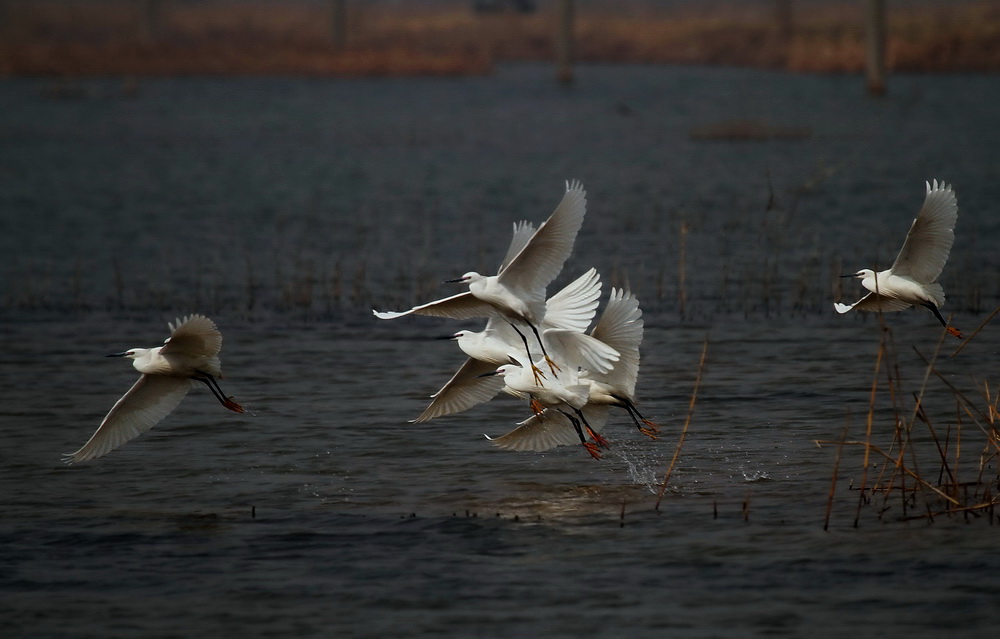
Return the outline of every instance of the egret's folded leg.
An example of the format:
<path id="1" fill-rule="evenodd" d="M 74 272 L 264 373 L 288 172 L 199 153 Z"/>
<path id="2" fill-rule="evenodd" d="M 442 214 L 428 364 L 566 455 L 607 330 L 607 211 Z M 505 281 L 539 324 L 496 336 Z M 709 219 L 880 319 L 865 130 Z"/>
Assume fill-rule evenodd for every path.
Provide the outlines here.
<path id="1" fill-rule="evenodd" d="M 924 302 L 924 306 L 928 308 L 945 328 L 947 332 L 957 338 L 962 339 L 963 335 L 957 328 L 950 326 L 940 313 L 936 305 L 931 302 Z"/>
<path id="2" fill-rule="evenodd" d="M 560 411 L 570 420 L 577 432 L 582 444 L 594 459 L 601 459 L 602 457 L 601 453 L 599 452 L 598 445 L 592 442 L 588 442 L 584 434 L 580 421 L 575 417 L 563 411 Z M 588 431 L 592 431 L 588 425 Z"/>
<path id="3" fill-rule="evenodd" d="M 521 339 L 526 350 L 528 360 L 530 364 L 535 384 L 538 386 L 543 386 L 542 380 L 545 376 L 542 370 L 535 366 L 530 350 L 526 336 L 521 332 L 513 322 L 507 321 Z M 535 334 L 537 335 L 537 330 Z"/>
<path id="4" fill-rule="evenodd" d="M 200 371 L 194 378 L 206 384 L 223 406 L 237 413 L 244 413 L 245 409 L 231 398 L 225 395 L 214 376 Z"/>

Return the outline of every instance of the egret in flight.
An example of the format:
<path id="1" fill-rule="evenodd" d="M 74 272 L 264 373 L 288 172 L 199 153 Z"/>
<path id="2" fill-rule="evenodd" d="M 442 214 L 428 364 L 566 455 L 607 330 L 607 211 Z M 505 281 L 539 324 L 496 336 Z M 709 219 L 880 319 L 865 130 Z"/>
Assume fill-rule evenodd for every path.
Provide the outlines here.
<path id="1" fill-rule="evenodd" d="M 470 289 L 463 293 L 415 307 L 403 312 L 373 312 L 379 319 L 393 319 L 410 314 L 462 319 L 499 316 L 510 324 L 521 338 L 536 383 L 541 384 L 542 371 L 535 365 L 526 336 L 517 328 L 518 324 L 527 325 L 533 332 L 553 376 L 559 368 L 546 351 L 538 327 L 545 317 L 545 289 L 559 273 L 570 254 L 586 213 L 586 193 L 580 181 L 567 182 L 565 194 L 553 213 L 527 240 L 517 253 L 502 265 L 497 275 L 487 276 L 474 272 L 467 272 L 461 277 L 447 282 L 466 283 Z"/>
<path id="2" fill-rule="evenodd" d="M 243 407 L 222 391 L 217 381 L 222 375 L 218 356 L 222 343 L 222 336 L 213 321 L 203 315 L 191 315 L 168 325 L 171 333 L 162 346 L 151 348 L 135 348 L 107 356 L 133 359 L 133 366 L 142 374 L 126 394 L 117 401 L 90 439 L 78 451 L 64 456 L 64 461 L 69 464 L 82 462 L 102 456 L 152 428 L 176 408 L 192 387 L 192 379 L 205 383 L 223 406 L 237 413 L 244 413 Z"/>
<path id="3" fill-rule="evenodd" d="M 414 422 L 423 422 L 438 417 L 463 411 L 493 398 L 504 387 L 502 378 L 482 376 L 503 364 L 512 363 L 521 346 L 512 327 L 498 316 L 488 320 L 485 330 L 478 332 L 463 330 L 450 336 L 469 358 L 440 390 L 432 396 L 433 401 Z M 581 350 L 582 356 L 592 368 L 607 370 L 620 357 L 613 348 L 585 333 L 596 311 L 601 291 L 600 277 L 593 267 L 547 300 L 545 315 L 542 324 L 542 339 L 547 341 L 548 330 L 563 329 L 575 337 L 574 347 Z"/>
<path id="4" fill-rule="evenodd" d="M 581 410 L 589 426 L 596 432 L 607 422 L 609 407 L 620 407 L 626 411 L 643 434 L 655 440 L 658 425 L 642 416 L 635 404 L 635 390 L 640 360 L 639 347 L 643 338 L 642 313 L 635 295 L 625 290 L 613 288 L 608 302 L 592 332 L 592 337 L 614 348 L 621 356 L 610 370 L 604 371 L 583 367 L 578 377 L 578 383 L 587 386 L 587 402 Z M 512 432 L 495 438 L 488 438 L 498 447 L 509 450 L 542 452 L 561 445 L 574 444 L 579 436 L 575 424 L 563 413 L 548 409 L 520 423 Z"/>
<path id="5" fill-rule="evenodd" d="M 842 276 L 858 278 L 869 293 L 853 304 L 834 303 L 835 310 L 842 314 L 854 310 L 889 312 L 902 310 L 910 306 L 919 305 L 929 309 L 951 335 L 962 338 L 961 331 L 948 324 L 939 311 L 945 300 L 944 288 L 937 281 L 949 256 L 954 240 L 954 232 L 958 211 L 957 199 L 950 185 L 935 180 L 926 184 L 925 200 L 918 215 L 913 221 L 899 254 L 890 268 L 877 273 L 870 269 L 862 269 L 856 273 Z"/>

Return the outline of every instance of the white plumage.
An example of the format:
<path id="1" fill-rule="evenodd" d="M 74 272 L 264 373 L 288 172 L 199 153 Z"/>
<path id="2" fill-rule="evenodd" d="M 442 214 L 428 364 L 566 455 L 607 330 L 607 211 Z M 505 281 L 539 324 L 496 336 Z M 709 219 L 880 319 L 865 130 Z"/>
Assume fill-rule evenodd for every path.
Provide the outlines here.
<path id="1" fill-rule="evenodd" d="M 925 201 L 918 215 L 913 221 L 903 245 L 891 267 L 878 273 L 870 269 L 864 269 L 844 277 L 857 277 L 869 293 L 851 305 L 834 303 L 835 310 L 842 314 L 854 310 L 889 312 L 902 310 L 913 305 L 919 305 L 929 309 L 951 335 L 961 338 L 961 333 L 947 323 L 938 310 L 945 302 L 944 288 L 937 281 L 948 259 L 954 240 L 954 232 L 958 211 L 957 200 L 951 186 L 936 180 L 926 185 Z"/>
<path id="2" fill-rule="evenodd" d="M 150 429 L 171 413 L 191 389 L 193 380 L 203 381 L 226 408 L 241 413 L 245 410 L 237 403 L 224 395 L 216 380 L 222 377 L 218 355 L 222 345 L 222 337 L 213 321 L 202 315 L 191 315 L 168 325 L 171 333 L 162 346 L 149 349 L 135 348 L 108 356 L 130 358 L 141 375 L 125 395 L 118 400 L 89 440 L 79 450 L 64 457 L 64 461 L 69 464 L 82 462 L 102 456 Z"/>

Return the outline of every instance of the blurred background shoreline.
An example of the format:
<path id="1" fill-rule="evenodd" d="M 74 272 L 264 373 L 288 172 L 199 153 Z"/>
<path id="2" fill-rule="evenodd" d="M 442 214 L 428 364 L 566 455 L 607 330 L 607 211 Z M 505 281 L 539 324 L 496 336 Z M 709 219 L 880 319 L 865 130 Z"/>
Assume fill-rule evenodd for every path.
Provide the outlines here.
<path id="1" fill-rule="evenodd" d="M 0 0 L 0 77 L 116 75 L 154 76 L 201 75 L 429 76 L 491 74 L 495 65 L 513 61 L 549 61 L 554 59 L 557 2 L 442 0 L 419 1 L 247 0 Z M 859 73 L 865 68 L 864 2 L 843 0 L 824 2 L 801 0 L 626 1 L 578 0 L 574 5 L 574 59 L 582 63 L 715 65 L 820 73 Z M 888 2 L 886 66 L 894 72 L 1000 72 L 1000 5 L 994 2 L 967 0 L 947 2 Z"/>

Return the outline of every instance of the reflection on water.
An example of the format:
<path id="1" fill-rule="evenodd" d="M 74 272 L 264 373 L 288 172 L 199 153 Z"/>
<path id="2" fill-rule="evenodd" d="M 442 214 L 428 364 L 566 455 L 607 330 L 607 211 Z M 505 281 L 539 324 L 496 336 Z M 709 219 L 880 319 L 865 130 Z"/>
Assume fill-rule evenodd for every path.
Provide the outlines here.
<path id="1" fill-rule="evenodd" d="M 41 101 L 31 80 L 1 83 L 0 205 L 4 211 L 0 352 L 3 516 L 0 520 L 0 608 L 14 637 L 78 633 L 99 636 L 244 634 L 248 636 L 448 634 L 594 636 L 663 632 L 692 636 L 856 631 L 927 636 L 995 625 L 996 564 L 990 516 L 903 521 L 901 500 L 868 506 L 853 529 L 862 451 L 844 447 L 829 532 L 822 528 L 837 447 L 816 442 L 862 435 L 880 334 L 876 318 L 834 316 L 839 271 L 892 258 L 932 176 L 953 181 L 961 204 L 955 250 L 942 279 L 958 326 L 971 331 L 998 302 L 995 161 L 997 128 L 987 126 L 998 85 L 986 77 L 898 77 L 887 100 L 865 100 L 856 78 L 795 76 L 732 70 L 583 68 L 575 88 L 552 87 L 547 69 L 514 66 L 486 79 L 360 81 L 187 79 L 151 81 L 134 100 Z M 575 252 L 556 286 L 594 264 L 608 286 L 627 284 L 639 295 L 647 325 L 638 390 L 643 413 L 662 425 L 661 438 L 651 442 L 617 411 L 606 429 L 613 447 L 600 463 L 575 446 L 537 454 L 498 451 L 482 436 L 503 433 L 524 416 L 524 406 L 508 398 L 421 425 L 408 424 L 464 358 L 451 343 L 430 339 L 456 324 L 421 317 L 378 324 L 368 308 L 401 308 L 442 295 L 440 280 L 497 263 L 514 219 L 544 220 L 572 176 L 586 184 L 591 205 Z M 154 430 L 94 463 L 66 468 L 58 457 L 83 443 L 136 374 L 102 355 L 158 337 L 170 318 L 192 311 L 208 313 L 221 326 L 227 387 L 252 413 L 231 415 L 201 388 Z M 913 311 L 889 316 L 903 404 L 909 408 L 925 374 L 917 352 L 933 354 L 941 329 L 929 314 Z M 989 326 L 957 357 L 937 360 L 942 377 L 972 398 L 993 377 L 999 340 Z M 809 138 L 735 142 L 691 139 L 691 128 L 729 119 L 756 119 L 813 130 Z M 704 340 L 709 348 L 693 419 L 659 513 L 652 506 L 684 423 Z M 942 430 L 957 422 L 956 395 L 934 382 L 925 396 L 925 412 Z M 984 435 L 964 412 L 962 462 L 974 463 Z M 892 401 L 883 395 L 875 415 L 875 438 L 891 447 Z M 919 467 L 934 476 L 934 452 Z"/>

